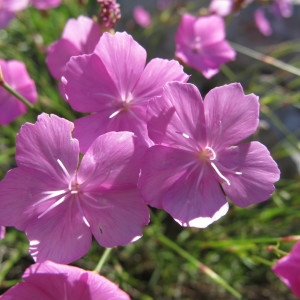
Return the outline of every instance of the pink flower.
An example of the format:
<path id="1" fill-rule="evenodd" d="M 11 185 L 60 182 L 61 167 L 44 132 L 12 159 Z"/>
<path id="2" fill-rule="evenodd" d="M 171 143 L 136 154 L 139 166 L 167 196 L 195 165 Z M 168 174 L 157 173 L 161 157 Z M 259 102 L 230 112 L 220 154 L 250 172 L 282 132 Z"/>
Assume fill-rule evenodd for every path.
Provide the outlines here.
<path id="1" fill-rule="evenodd" d="M 146 28 L 150 26 L 152 22 L 150 13 L 146 10 L 140 5 L 136 5 L 133 11 L 133 16 L 137 24 L 144 28 Z"/>
<path id="2" fill-rule="evenodd" d="M 6 27 L 9 23 L 15 16 L 15 13 L 26 8 L 28 4 L 28 0 L 0 0 L 0 29 L 2 29 Z"/>
<path id="3" fill-rule="evenodd" d="M 272 33 L 272 29 L 269 22 L 266 18 L 263 10 L 261 9 L 257 9 L 254 14 L 254 17 L 255 23 L 257 27 L 262 34 L 266 36 L 270 36 Z"/>
<path id="4" fill-rule="evenodd" d="M 80 141 L 80 150 L 85 152 L 94 139 L 105 132 L 129 130 L 133 132 L 148 143 L 151 143 L 147 137 L 146 118 L 146 110 L 147 102 L 155 96 L 160 96 L 164 84 L 172 80 L 185 81 L 189 78 L 183 71 L 182 67 L 175 60 L 153 59 L 145 66 L 146 60 L 146 51 L 126 32 L 113 34 L 105 32 L 100 39 L 93 54 L 73 57 L 67 65 L 63 80 L 67 99 L 74 110 L 86 113 L 90 111 L 91 115 L 75 120 L 74 136 Z"/>
<path id="5" fill-rule="evenodd" d="M 297 297 L 300 297 L 300 242 L 297 242 L 295 246 L 294 246 L 289 254 L 282 258 L 278 260 L 276 264 L 272 267 L 273 272 L 288 286 Z"/>
<path id="6" fill-rule="evenodd" d="M 161 99 L 150 101 L 148 110 L 149 118 L 148 125 L 149 137 L 157 144 L 147 150 L 145 156 L 138 185 L 147 203 L 152 206 L 166 211 L 178 222 L 183 226 L 188 226 L 204 228 L 224 215 L 228 211 L 227 196 L 235 204 L 242 207 L 263 201 L 269 198 L 274 189 L 273 183 L 279 179 L 279 170 L 265 146 L 257 142 L 239 143 L 250 136 L 257 129 L 259 110 L 258 97 L 252 94 L 244 95 L 241 85 L 237 83 L 215 88 L 208 93 L 203 101 L 199 92 L 194 85 L 173 82 L 166 84 Z"/>
<path id="7" fill-rule="evenodd" d="M 100 38 L 102 34 L 99 25 L 91 19 L 84 16 L 80 16 L 76 19 L 71 19 L 67 22 L 62 34 L 62 38 L 57 41 L 53 43 L 49 46 L 46 61 L 48 67 L 53 77 L 57 79 L 60 79 L 66 64 L 69 61 L 70 57 L 93 52 L 94 49 Z"/>
<path id="8" fill-rule="evenodd" d="M 14 60 L 7 61 L 0 59 L 0 67 L 2 70 L 4 81 L 8 84 L 15 90 L 29 101 L 29 102 L 34 103 L 37 101 L 37 94 L 35 84 L 33 80 L 29 76 L 27 72 L 25 64 L 22 62 Z M 18 117 L 22 115 L 26 112 L 27 108 L 23 103 L 10 93 L 0 86 L 0 125 L 7 125 Z"/>
<path id="9" fill-rule="evenodd" d="M 184 14 L 182 18 L 175 37 L 176 49 L 175 55 L 181 61 L 191 67 L 201 72 L 206 78 L 210 78 L 218 72 L 221 65 L 229 61 L 234 60 L 236 54 L 234 50 L 225 39 L 225 27 L 223 19 L 216 15 L 206 16 L 197 18 L 189 14 Z"/>
<path id="10" fill-rule="evenodd" d="M 32 6 L 33 6 L 38 9 L 43 10 L 49 9 L 52 8 L 59 6 L 62 0 L 30 0 Z"/>
<path id="11" fill-rule="evenodd" d="M 25 232 L 30 240 L 30 252 L 34 259 L 39 262 L 48 259 L 62 263 L 68 263 L 82 257 L 89 249 L 93 234 L 98 243 L 105 247 L 113 247 L 117 245 L 125 245 L 141 237 L 142 233 L 142 226 L 149 222 L 149 212 L 138 192 L 136 186 L 140 168 L 140 160 L 145 151 L 131 132 L 110 132 L 97 138 L 88 150 L 79 163 L 79 147 L 78 140 L 72 138 L 73 123 L 53 115 L 41 114 L 35 124 L 27 123 L 23 125 L 17 137 L 16 150 L 16 156 L 17 168 L 10 170 L 0 184 L 0 224 L 6 226 L 13 226 Z"/>
<path id="12" fill-rule="evenodd" d="M 55 299 L 74 300 L 128 300 L 131 298 L 115 284 L 104 277 L 91 271 L 86 271 L 77 267 L 59 264 L 49 261 L 44 261 L 44 262 L 34 264 L 27 268 L 22 277 L 23 281 L 17 284 L 4 293 L 0 298 L 0 299 L 5 300 L 19 299 L 26 300 L 38 299 L 43 300 L 51 300 Z"/>

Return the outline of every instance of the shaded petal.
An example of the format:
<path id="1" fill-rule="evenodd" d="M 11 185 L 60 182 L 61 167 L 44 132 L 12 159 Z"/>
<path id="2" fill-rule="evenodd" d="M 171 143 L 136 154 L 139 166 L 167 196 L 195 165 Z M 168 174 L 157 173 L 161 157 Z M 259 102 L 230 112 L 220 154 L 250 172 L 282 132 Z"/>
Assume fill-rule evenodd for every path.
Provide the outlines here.
<path id="1" fill-rule="evenodd" d="M 134 188 L 136 186 L 140 170 L 141 160 L 146 149 L 146 147 L 139 142 L 132 132 L 109 132 L 98 137 L 87 151 L 82 159 L 78 172 L 77 180 L 84 191 L 92 191 L 112 189 Z"/>
<path id="2" fill-rule="evenodd" d="M 97 137 L 108 132 L 113 131 L 130 131 L 136 134 L 139 139 L 147 145 L 152 145 L 153 143 L 148 137 L 148 133 L 146 123 L 146 108 L 142 105 L 136 105 L 126 111 L 121 111 L 115 116 L 111 118 L 110 117 L 116 110 L 111 109 L 80 118 L 74 121 L 75 125 L 74 134 L 73 132 L 74 137 L 78 139 L 80 143 L 80 149 L 82 153 L 85 153 L 90 146 Z"/>
<path id="3" fill-rule="evenodd" d="M 63 74 L 63 82 L 67 99 L 72 107 L 74 109 L 81 112 L 93 112 L 102 111 L 112 107 L 117 108 L 120 101 L 120 95 L 106 68 L 98 56 L 94 54 L 84 55 L 72 57 L 67 64 Z"/>
<path id="4" fill-rule="evenodd" d="M 146 153 L 143 166 L 142 166 L 140 179 L 138 184 L 143 196 L 148 204 L 154 207 L 164 209 L 179 223 L 183 226 L 189 226 L 203 228 L 207 226 L 221 217 L 228 211 L 228 205 L 224 195 L 217 181 L 214 177 L 214 174 L 210 174 L 210 169 L 206 166 L 199 163 L 194 155 L 186 151 L 160 146 L 152 146 Z"/>
<path id="5" fill-rule="evenodd" d="M 120 245 L 125 245 L 138 239 L 142 236 L 142 226 L 149 224 L 149 212 L 147 207 L 137 190 L 135 189 L 119 190 L 112 190 L 104 192 L 101 194 L 94 194 L 94 198 L 98 201 L 97 208 L 94 204 L 90 205 L 86 202 L 84 208 L 88 220 L 91 225 L 92 232 L 98 243 L 104 247 L 112 247 Z"/>
<path id="6" fill-rule="evenodd" d="M 170 60 L 155 58 L 150 61 L 146 66 L 135 88 L 132 93 L 135 101 L 139 101 L 140 98 L 149 100 L 155 96 L 160 96 L 162 93 L 162 88 L 164 84 L 170 81 L 186 82 L 190 77 L 183 71 L 183 67 L 175 60 Z"/>
<path id="7" fill-rule="evenodd" d="M 64 202 L 41 217 L 40 218 L 32 219 L 25 230 L 27 236 L 30 242 L 30 246 L 29 251 L 32 256 L 37 262 L 41 262 L 45 260 L 51 260 L 56 262 L 68 264 L 82 257 L 87 252 L 90 247 L 92 239 L 92 235 L 90 230 L 84 222 L 83 217 L 78 209 L 76 202 L 81 200 L 73 198 L 65 200 Z"/>
<path id="8" fill-rule="evenodd" d="M 251 142 L 227 149 L 218 154 L 220 166 L 220 170 L 224 176 L 228 179 L 231 185 L 223 184 L 222 186 L 226 194 L 232 201 L 236 205 L 243 207 L 256 203 L 267 200 L 271 195 L 274 190 L 274 183 L 279 180 L 280 172 L 277 165 L 270 155 L 269 152 L 265 146 L 258 142 Z"/>
<path id="9" fill-rule="evenodd" d="M 60 39 L 52 44 L 48 47 L 47 52 L 46 62 L 50 72 L 53 77 L 57 79 L 60 79 L 62 75 L 67 63 L 71 57 L 72 56 L 80 55 L 81 53 L 80 49 L 75 46 L 72 42 L 66 39 Z"/>
<path id="10" fill-rule="evenodd" d="M 88 54 L 92 53 L 100 38 L 102 34 L 99 24 L 92 19 L 82 15 L 75 19 L 69 19 L 63 31 L 62 38 L 71 41 L 74 46 L 81 51 L 82 54 Z"/>
<path id="11" fill-rule="evenodd" d="M 196 21 L 196 17 L 190 14 L 183 14 L 181 18 L 181 20 L 177 30 L 175 38 L 176 48 L 176 53 L 181 51 L 185 48 L 190 46 L 193 41 L 195 37 L 194 29 L 194 25 Z"/>
<path id="12" fill-rule="evenodd" d="M 243 91 L 242 86 L 238 83 L 235 83 L 226 85 L 212 89 L 205 97 L 204 102 L 205 117 L 207 129 L 208 141 L 208 145 L 216 151 L 225 147 L 234 145 L 245 139 L 255 132 L 258 125 L 259 108 L 258 97 L 253 94 L 245 95 Z"/>
<path id="13" fill-rule="evenodd" d="M 131 92 L 134 88 L 144 69 L 146 61 L 146 50 L 136 42 L 132 37 L 125 32 L 117 32 L 113 35 L 109 33 L 105 32 L 102 36 L 94 51 L 99 57 L 105 66 L 110 76 L 114 82 L 123 100 L 129 97 Z"/>
<path id="14" fill-rule="evenodd" d="M 58 182 L 64 181 L 69 183 L 75 172 L 78 164 L 79 152 L 78 140 L 72 138 L 71 133 L 73 129 L 73 123 L 65 119 L 57 117 L 56 115 L 49 115 L 42 113 L 35 124 L 26 123 L 21 127 L 20 132 L 17 136 L 16 147 L 16 158 L 18 166 L 28 167 L 39 171 L 46 174 L 50 177 L 56 178 Z"/>
<path id="15" fill-rule="evenodd" d="M 272 268 L 273 272 L 290 288 L 297 297 L 300 297 L 300 279 L 299 275 L 300 271 L 300 242 L 297 242 L 289 254 L 278 260 L 274 266 Z"/>
<path id="16" fill-rule="evenodd" d="M 196 151 L 197 144 L 206 144 L 206 136 L 202 98 L 198 90 L 194 85 L 190 84 L 175 82 L 171 82 L 164 85 L 163 93 L 161 98 L 155 98 L 149 102 L 148 109 L 148 128 L 149 136 L 155 143 L 159 143 L 170 146 L 192 149 Z"/>

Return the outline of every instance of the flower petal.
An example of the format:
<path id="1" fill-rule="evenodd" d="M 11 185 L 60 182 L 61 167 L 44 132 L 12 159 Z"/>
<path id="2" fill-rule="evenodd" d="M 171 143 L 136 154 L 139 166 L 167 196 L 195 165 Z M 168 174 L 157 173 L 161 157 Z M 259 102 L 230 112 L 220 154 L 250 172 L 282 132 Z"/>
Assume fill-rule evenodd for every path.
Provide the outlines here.
<path id="1" fill-rule="evenodd" d="M 140 98 L 148 100 L 155 96 L 160 96 L 162 93 L 162 88 L 164 84 L 170 81 L 174 81 L 185 82 L 189 79 L 189 76 L 183 72 L 183 68 L 178 62 L 174 60 L 170 60 L 155 58 L 150 61 L 146 66 L 135 88 L 132 93 L 135 99 L 136 98 L 139 102 Z"/>
<path id="2" fill-rule="evenodd" d="M 57 117 L 56 115 L 48 115 L 44 113 L 38 116 L 36 124 L 26 123 L 21 127 L 20 132 L 17 136 L 16 154 L 16 158 L 18 166 L 26 167 L 34 169 L 53 177 L 57 179 L 58 182 L 62 182 L 64 177 L 67 183 L 72 176 L 73 176 L 77 168 L 79 155 L 79 148 L 78 141 L 72 138 L 71 133 L 73 129 L 73 123 L 65 119 Z"/>
<path id="3" fill-rule="evenodd" d="M 136 187 L 140 169 L 141 160 L 146 149 L 144 145 L 139 142 L 132 132 L 109 132 L 98 137 L 87 151 L 82 159 L 78 172 L 77 178 L 78 182 L 82 187 L 84 191 L 89 191 L 113 189 L 124 189 Z"/>
<path id="4" fill-rule="evenodd" d="M 62 81 L 65 89 L 66 97 L 73 109 L 82 112 L 93 112 L 102 111 L 112 107 L 118 107 L 117 105 L 120 101 L 120 95 L 114 83 L 108 73 L 106 68 L 98 56 L 94 54 L 84 55 L 73 57 L 70 60 L 67 64 L 64 72 Z"/>
<path id="5" fill-rule="evenodd" d="M 162 146 L 152 146 L 146 153 L 143 166 L 142 166 L 140 179 L 138 184 L 143 196 L 148 204 L 154 207 L 163 209 L 169 213 L 177 222 L 184 226 L 203 228 L 225 215 L 228 209 L 228 204 L 218 182 L 207 166 L 199 164 L 194 154 L 178 149 L 173 149 Z"/>
<path id="6" fill-rule="evenodd" d="M 98 243 L 104 247 L 112 247 L 120 245 L 125 245 L 138 239 L 142 236 L 142 226 L 149 224 L 149 212 L 147 207 L 137 190 L 135 189 L 113 190 L 104 192 L 101 194 L 95 194 L 94 197 L 98 202 L 98 208 L 90 205 L 86 202 L 84 207 L 88 220 L 90 223 L 92 232 Z"/>
<path id="7" fill-rule="evenodd" d="M 52 76 L 57 79 L 60 79 L 62 75 L 67 63 L 72 56 L 76 56 L 81 54 L 81 51 L 72 43 L 69 40 L 65 39 L 60 39 L 49 46 L 47 50 L 47 54 L 46 63 Z"/>
<path id="8" fill-rule="evenodd" d="M 275 162 L 271 157 L 269 152 L 265 146 L 258 142 L 251 142 L 227 149 L 218 154 L 220 165 L 220 171 L 229 181 L 232 185 L 223 184 L 222 186 L 227 196 L 231 199 L 233 203 L 241 207 L 244 207 L 249 205 L 267 200 L 271 195 L 274 190 L 274 182 L 279 181 L 280 172 Z"/>
<path id="9" fill-rule="evenodd" d="M 226 85 L 212 89 L 206 96 L 204 100 L 204 106 L 208 140 L 208 145 L 216 151 L 223 148 L 236 144 L 253 134 L 258 125 L 259 108 L 258 97 L 253 94 L 245 95 L 240 84 L 236 83 Z"/>
<path id="10" fill-rule="evenodd" d="M 105 31 L 95 49 L 95 52 L 99 57 L 105 66 L 107 71 L 117 87 L 118 91 L 122 97 L 124 99 L 130 96 L 129 94 L 133 89 L 141 75 L 144 69 L 146 61 L 146 50 L 141 46 L 129 35 L 125 32 L 117 32 L 113 35 Z"/>
<path id="11" fill-rule="evenodd" d="M 198 90 L 194 85 L 190 84 L 175 82 L 170 82 L 165 85 L 162 96 L 161 98 L 155 98 L 149 102 L 148 109 L 148 127 L 149 137 L 156 143 L 160 143 L 168 146 L 172 146 L 184 148 L 194 148 L 196 143 L 199 144 L 206 144 L 206 136 L 202 98 Z"/>
<path id="12" fill-rule="evenodd" d="M 36 219 L 32 219 L 26 228 L 25 232 L 30 242 L 30 246 L 29 251 L 32 256 L 37 262 L 41 262 L 45 260 L 51 260 L 60 263 L 68 264 L 82 257 L 87 252 L 90 247 L 92 239 L 92 235 L 89 227 L 86 225 L 75 201 L 80 201 L 77 199 L 67 199 L 67 200 L 41 217 Z"/>

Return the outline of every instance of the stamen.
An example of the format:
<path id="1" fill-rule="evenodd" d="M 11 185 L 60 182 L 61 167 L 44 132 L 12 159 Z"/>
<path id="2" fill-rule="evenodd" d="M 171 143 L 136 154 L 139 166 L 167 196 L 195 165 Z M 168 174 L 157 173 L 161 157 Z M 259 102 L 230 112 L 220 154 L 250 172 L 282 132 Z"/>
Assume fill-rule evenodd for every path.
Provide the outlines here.
<path id="1" fill-rule="evenodd" d="M 242 172 L 235 172 L 235 174 L 240 175 L 242 175 Z"/>
<path id="2" fill-rule="evenodd" d="M 205 150 L 208 150 L 210 155 L 213 155 L 208 158 L 211 160 L 215 160 L 216 158 L 216 153 L 215 152 L 211 147 L 207 146 L 206 145 Z"/>
<path id="3" fill-rule="evenodd" d="M 44 194 L 49 195 L 41 199 L 32 205 L 35 206 L 36 206 L 50 199 L 64 194 L 68 192 L 68 190 L 60 190 L 56 191 L 46 191 L 41 194 Z"/>
<path id="4" fill-rule="evenodd" d="M 109 118 L 110 119 L 114 117 L 120 113 L 123 109 L 124 108 L 121 108 L 117 110 L 110 115 Z"/>
<path id="5" fill-rule="evenodd" d="M 229 186 L 231 185 L 229 180 L 220 172 L 216 165 L 212 162 L 210 163 L 213 168 L 216 172 L 227 184 Z"/>
<path id="6" fill-rule="evenodd" d="M 175 132 L 183 136 L 184 138 L 189 139 L 190 139 L 190 136 L 187 134 L 183 132 L 182 132 L 177 131 Z"/>
<path id="7" fill-rule="evenodd" d="M 54 203 L 43 212 L 43 213 L 38 216 L 38 219 L 42 217 L 47 213 L 62 203 L 63 203 L 66 198 L 66 195 L 65 195 L 62 197 Z"/>
<path id="8" fill-rule="evenodd" d="M 60 159 L 57 159 L 57 161 L 64 173 L 67 177 L 69 179 L 70 179 L 70 175 L 66 168 L 63 164 Z"/>

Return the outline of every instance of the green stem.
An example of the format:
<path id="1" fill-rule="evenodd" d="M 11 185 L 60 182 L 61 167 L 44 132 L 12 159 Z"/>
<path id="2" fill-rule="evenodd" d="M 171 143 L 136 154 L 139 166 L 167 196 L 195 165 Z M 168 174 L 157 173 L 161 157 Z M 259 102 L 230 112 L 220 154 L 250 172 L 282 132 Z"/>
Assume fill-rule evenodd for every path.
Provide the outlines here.
<path id="1" fill-rule="evenodd" d="M 276 67 L 280 69 L 300 77 L 300 69 L 293 66 L 277 59 L 273 57 L 266 55 L 241 45 L 233 42 L 230 42 L 230 43 L 234 49 L 238 52 L 265 63 Z"/>
<path id="2" fill-rule="evenodd" d="M 238 299 L 242 299 L 242 297 L 240 293 L 233 288 L 222 278 L 216 273 L 187 252 L 171 240 L 164 236 L 165 235 L 158 234 L 157 236 L 158 240 L 176 252 L 182 257 L 184 258 L 212 279 L 213 281 L 221 286 L 229 292 Z"/>
<path id="3" fill-rule="evenodd" d="M 106 248 L 99 261 L 97 265 L 93 271 L 97 273 L 101 273 L 100 272 L 104 264 L 108 258 L 111 252 L 112 248 Z"/>
<path id="4" fill-rule="evenodd" d="M 11 94 L 14 96 L 27 106 L 31 109 L 35 109 L 34 105 L 31 103 L 21 95 L 13 89 L 10 85 L 3 81 L 1 81 L 0 86 L 1 86 Z"/>

